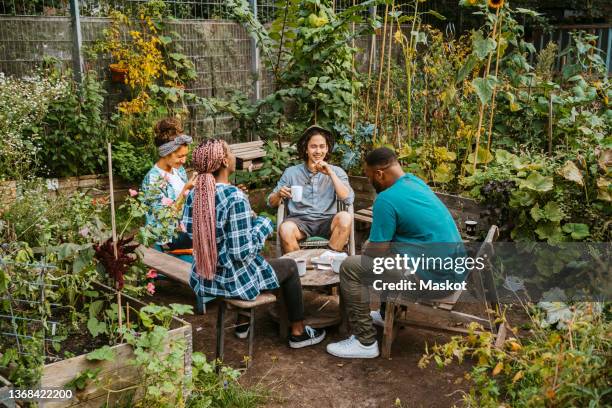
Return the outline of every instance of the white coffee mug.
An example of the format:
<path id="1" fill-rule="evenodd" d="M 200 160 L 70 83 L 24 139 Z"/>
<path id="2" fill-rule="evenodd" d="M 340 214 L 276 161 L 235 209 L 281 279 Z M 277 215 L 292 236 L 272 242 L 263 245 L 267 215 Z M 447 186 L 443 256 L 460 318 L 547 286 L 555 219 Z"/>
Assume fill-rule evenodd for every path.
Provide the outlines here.
<path id="1" fill-rule="evenodd" d="M 291 199 L 295 202 L 300 202 L 302 201 L 303 191 L 303 187 L 301 186 L 293 185 L 295 186 L 291 186 Z"/>
<path id="2" fill-rule="evenodd" d="M 300 258 L 299 258 L 295 260 L 295 261 L 297 265 L 298 271 L 299 276 L 304 276 L 306 273 L 306 259 Z"/>

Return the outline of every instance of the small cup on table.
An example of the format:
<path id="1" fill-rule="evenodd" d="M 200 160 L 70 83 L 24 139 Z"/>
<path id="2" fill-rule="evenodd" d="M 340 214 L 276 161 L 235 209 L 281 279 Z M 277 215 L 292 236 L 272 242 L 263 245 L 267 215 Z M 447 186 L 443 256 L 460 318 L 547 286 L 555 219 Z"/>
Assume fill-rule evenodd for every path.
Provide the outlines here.
<path id="1" fill-rule="evenodd" d="M 296 258 L 295 261 L 297 265 L 298 271 L 299 276 L 301 277 L 305 275 L 306 273 L 307 268 L 306 265 L 306 259 L 302 258 Z"/>

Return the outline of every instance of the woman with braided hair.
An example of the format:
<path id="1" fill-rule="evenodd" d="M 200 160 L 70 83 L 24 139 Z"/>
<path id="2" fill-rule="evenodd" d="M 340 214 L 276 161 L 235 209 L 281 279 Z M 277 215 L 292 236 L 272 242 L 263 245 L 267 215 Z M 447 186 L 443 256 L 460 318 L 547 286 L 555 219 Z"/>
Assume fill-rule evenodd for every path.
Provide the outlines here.
<path id="1" fill-rule="evenodd" d="M 225 141 L 210 139 L 200 144 L 193 152 L 193 164 L 199 175 L 194 188 L 188 196 L 184 207 L 183 222 L 189 236 L 193 238 L 194 256 L 190 280 L 190 285 L 199 296 L 215 296 L 253 300 L 263 291 L 281 288 L 286 301 L 291 328 L 288 345 L 294 349 L 317 344 L 325 338 L 325 331 L 312 328 L 304 325 L 304 310 L 301 284 L 295 261 L 290 259 L 275 259 L 267 262 L 260 253 L 267 237 L 273 232 L 272 222 L 267 218 L 255 215 L 245 194 L 238 188 L 229 184 L 230 176 L 235 170 L 236 158 Z M 240 321 L 235 333 L 240 339 L 248 336 L 249 326 Z"/>

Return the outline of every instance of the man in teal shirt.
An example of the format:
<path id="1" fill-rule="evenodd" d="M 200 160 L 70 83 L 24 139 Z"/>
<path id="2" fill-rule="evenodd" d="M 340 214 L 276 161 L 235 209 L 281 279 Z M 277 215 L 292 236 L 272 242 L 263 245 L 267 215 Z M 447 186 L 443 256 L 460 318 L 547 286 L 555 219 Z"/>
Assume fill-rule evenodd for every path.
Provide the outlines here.
<path id="1" fill-rule="evenodd" d="M 419 178 L 403 171 L 395 153 L 387 148 L 380 148 L 370 152 L 366 158 L 365 173 L 378 194 L 374 203 L 370 239 L 361 256 L 348 257 L 340 267 L 340 284 L 344 303 L 353 333 L 347 340 L 328 344 L 327 351 L 334 356 L 349 358 L 374 358 L 380 355 L 369 307 L 369 286 L 373 285 L 374 289 L 383 290 L 381 282 L 407 282 L 402 294 L 416 298 L 445 296 L 452 290 L 448 289 L 432 293 L 422 287 L 431 288 L 431 283 L 450 285 L 463 280 L 461 268 L 455 268 L 454 260 L 465 255 L 461 237 L 449 211 L 430 188 Z M 391 259 L 400 261 L 397 267 L 386 266 L 382 269 L 382 262 Z"/>

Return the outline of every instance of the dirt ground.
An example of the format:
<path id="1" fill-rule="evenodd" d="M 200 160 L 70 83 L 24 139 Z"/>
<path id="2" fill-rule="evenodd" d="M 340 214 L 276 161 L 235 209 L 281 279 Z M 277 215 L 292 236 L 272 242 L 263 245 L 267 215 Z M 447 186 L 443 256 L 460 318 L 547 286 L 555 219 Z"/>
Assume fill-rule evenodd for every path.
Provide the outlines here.
<path id="1" fill-rule="evenodd" d="M 321 344 L 311 347 L 295 350 L 289 348 L 286 341 L 279 338 L 277 326 L 263 306 L 257 314 L 253 366 L 240 378 L 243 385 L 263 384 L 271 391 L 273 398 L 265 407 L 314 407 L 318 408 L 371 407 L 448 408 L 460 402 L 462 393 L 469 387 L 463 375 L 469 368 L 469 362 L 462 365 L 454 364 L 441 371 L 433 365 L 425 369 L 418 368 L 417 364 L 425 350 L 425 344 L 442 343 L 451 337 L 446 333 L 410 328 L 400 330 L 392 350 L 392 359 L 346 360 L 329 355 L 325 350 L 326 343 L 343 339 L 336 328 L 328 328 L 327 337 Z M 193 349 L 204 353 L 213 360 L 215 352 L 215 328 L 217 307 L 214 302 L 208 306 L 206 314 L 185 317 L 193 325 Z M 193 292 L 188 288 L 172 282 L 158 282 L 155 302 L 195 304 Z M 243 356 L 247 354 L 247 340 L 238 340 L 228 329 L 225 346 L 225 362 L 236 368 L 242 367 Z M 398 398 L 402 405 L 395 405 Z"/>

